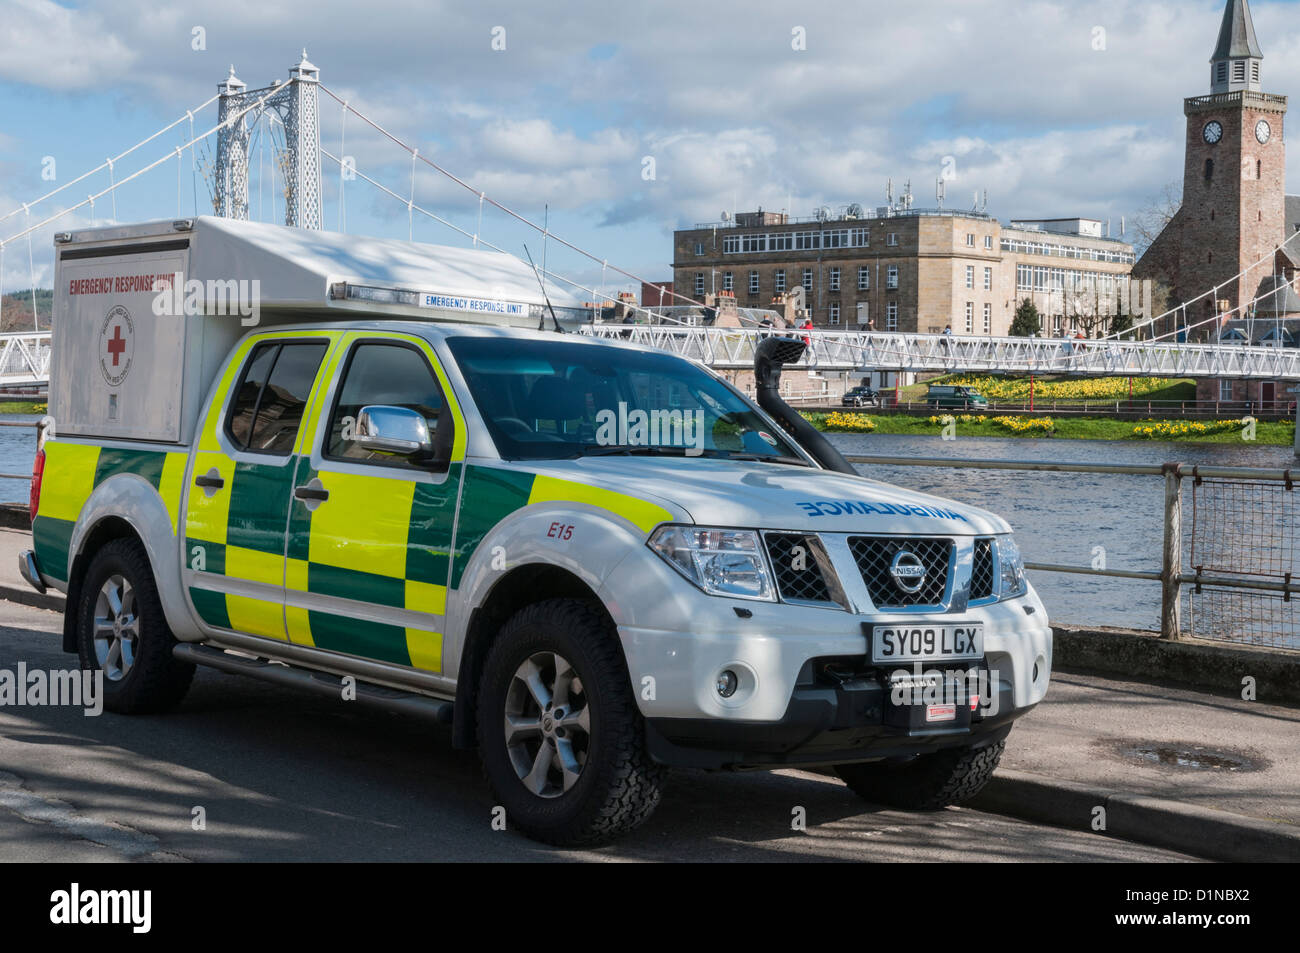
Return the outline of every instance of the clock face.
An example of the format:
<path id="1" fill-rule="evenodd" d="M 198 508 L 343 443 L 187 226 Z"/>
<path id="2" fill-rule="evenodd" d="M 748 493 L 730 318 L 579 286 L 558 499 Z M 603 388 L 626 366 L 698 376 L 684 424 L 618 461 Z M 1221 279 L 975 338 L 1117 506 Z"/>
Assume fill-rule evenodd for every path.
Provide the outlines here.
<path id="1" fill-rule="evenodd" d="M 1259 143 L 1263 144 L 1268 142 L 1271 134 L 1271 128 L 1269 124 L 1266 120 L 1260 119 L 1255 126 L 1255 135 Z"/>
<path id="2" fill-rule="evenodd" d="M 1203 133 L 1203 137 L 1206 142 L 1212 144 L 1216 144 L 1221 140 L 1223 133 L 1222 125 L 1217 121 L 1211 121 L 1204 126 Z"/>

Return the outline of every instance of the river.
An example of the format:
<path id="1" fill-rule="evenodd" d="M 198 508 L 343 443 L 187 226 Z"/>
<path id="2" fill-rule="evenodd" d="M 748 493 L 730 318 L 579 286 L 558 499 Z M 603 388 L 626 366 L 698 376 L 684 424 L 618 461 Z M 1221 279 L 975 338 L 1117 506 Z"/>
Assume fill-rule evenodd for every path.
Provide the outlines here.
<path id="1" fill-rule="evenodd" d="M 989 509 L 1010 520 L 1026 560 L 1091 565 L 1098 546 L 1103 547 L 1109 568 L 1158 571 L 1162 544 L 1162 483 L 1158 477 L 1093 474 L 1048 473 L 900 466 L 861 466 L 864 475 Z M 1167 462 L 1284 468 L 1294 464 L 1292 448 L 1265 445 L 962 437 L 948 443 L 938 436 L 831 434 L 830 440 L 845 454 L 1128 464 L 1158 464 Z M 1158 583 L 1049 573 L 1030 574 L 1053 620 L 1071 624 L 1158 628 L 1160 599 Z M 0 426 L 0 473 L 30 473 L 34 452 L 34 430 Z M 26 502 L 29 484 L 25 480 L 0 480 L 0 501 Z M 37 416 L 1 415 L 2 420 L 35 422 Z"/>

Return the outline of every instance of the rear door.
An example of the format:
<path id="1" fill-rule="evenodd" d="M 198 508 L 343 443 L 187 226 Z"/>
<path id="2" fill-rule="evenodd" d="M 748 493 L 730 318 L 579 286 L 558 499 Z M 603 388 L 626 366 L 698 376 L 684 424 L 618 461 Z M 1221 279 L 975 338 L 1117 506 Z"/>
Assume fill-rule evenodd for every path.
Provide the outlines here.
<path id="1" fill-rule="evenodd" d="M 287 638 L 284 613 L 285 537 L 298 458 L 296 453 L 313 391 L 324 375 L 330 350 L 341 336 L 341 332 L 285 332 L 252 337 L 239 346 L 213 396 L 197 440 L 187 492 L 183 541 L 187 588 L 196 615 L 210 628 L 282 640 Z"/>
<path id="2" fill-rule="evenodd" d="M 453 535 L 464 459 L 465 424 L 434 349 L 420 337 L 396 332 L 349 332 L 330 359 L 330 385 L 313 401 L 311 430 L 302 439 L 289 525 L 285 615 L 291 642 L 437 673 L 442 671 L 442 644 Z M 367 405 L 391 405 L 415 410 L 424 416 L 435 441 L 448 447 L 443 467 L 437 468 L 402 457 L 366 452 L 353 439 L 357 414 Z"/>

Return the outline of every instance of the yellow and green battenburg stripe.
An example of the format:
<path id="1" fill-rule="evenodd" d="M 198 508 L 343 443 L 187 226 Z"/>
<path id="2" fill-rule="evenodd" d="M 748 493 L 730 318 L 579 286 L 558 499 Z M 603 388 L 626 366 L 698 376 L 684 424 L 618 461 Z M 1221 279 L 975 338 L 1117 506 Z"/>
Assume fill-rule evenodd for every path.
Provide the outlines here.
<path id="1" fill-rule="evenodd" d="M 100 446 L 52 439 L 44 443 L 45 463 L 38 511 L 32 527 L 33 548 L 42 571 L 50 578 L 66 583 L 72 534 L 83 507 L 96 487 L 111 477 L 130 473 L 148 482 L 159 494 L 167 510 L 174 533 L 178 524 L 181 494 L 188 453 Z"/>
<path id="2" fill-rule="evenodd" d="M 198 435 L 193 473 L 202 475 L 215 467 L 226 487 L 211 496 L 193 490 L 184 526 L 186 566 L 208 575 L 284 588 L 287 602 L 303 602 L 301 594 L 320 594 L 424 614 L 431 622 L 445 616 L 448 591 L 459 587 L 464 568 L 486 535 L 507 516 L 526 505 L 549 502 L 581 503 L 614 513 L 646 532 L 672 515 L 659 506 L 616 491 L 505 468 L 465 464 L 465 422 L 441 366 L 428 343 L 388 332 L 310 332 L 276 335 L 330 340 L 293 455 L 264 462 L 236 462 L 222 452 L 217 433 L 227 396 L 257 338 L 246 340 L 232 355 Z M 388 337 L 418 344 L 434 368 L 457 426 L 451 464 L 441 482 L 403 480 L 399 472 L 380 476 L 311 468 L 309 451 L 324 424 L 326 383 L 333 378 L 352 341 Z M 433 671 L 441 671 L 442 633 L 223 592 L 198 584 L 189 589 L 197 613 L 208 625 Z M 135 473 L 159 490 L 176 527 L 187 454 L 129 450 L 49 441 L 41 507 L 34 530 L 38 558 L 47 574 L 63 580 L 71 531 L 86 499 L 97 484 L 117 473 Z M 330 491 L 330 505 L 312 510 L 292 504 L 292 488 L 319 478 Z M 455 552 L 452 537 L 458 495 L 461 502 Z"/>

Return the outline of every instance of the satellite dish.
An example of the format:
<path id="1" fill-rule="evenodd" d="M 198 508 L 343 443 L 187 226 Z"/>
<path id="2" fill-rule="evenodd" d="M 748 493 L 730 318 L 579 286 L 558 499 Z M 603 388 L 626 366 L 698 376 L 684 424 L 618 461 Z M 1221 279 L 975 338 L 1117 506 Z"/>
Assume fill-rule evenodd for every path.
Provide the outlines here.
<path id="1" fill-rule="evenodd" d="M 818 222 L 825 222 L 831 217 L 831 209 L 827 206 L 823 205 L 818 207 L 815 212 L 815 217 Z"/>
<path id="2" fill-rule="evenodd" d="M 855 219 L 863 217 L 864 212 L 863 207 L 857 203 L 853 203 L 848 206 L 846 213 L 847 217 Z"/>
<path id="3" fill-rule="evenodd" d="M 730 212 L 724 209 L 721 213 L 721 221 L 730 221 Z"/>

